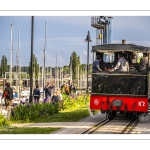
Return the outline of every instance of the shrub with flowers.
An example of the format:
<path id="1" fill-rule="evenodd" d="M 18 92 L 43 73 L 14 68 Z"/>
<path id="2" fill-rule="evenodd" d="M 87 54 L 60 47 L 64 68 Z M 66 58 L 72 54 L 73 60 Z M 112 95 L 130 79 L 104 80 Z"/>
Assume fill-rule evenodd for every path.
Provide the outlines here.
<path id="1" fill-rule="evenodd" d="M 14 107 L 11 111 L 11 121 L 20 121 L 18 120 L 28 122 L 33 121 L 41 117 L 48 117 L 53 114 L 58 113 L 58 104 L 55 104 L 55 105 L 51 103 L 44 103 L 40 104 L 36 103 L 33 104 L 21 102 L 18 106 Z"/>
<path id="2" fill-rule="evenodd" d="M 21 101 L 20 104 L 14 106 L 14 107 L 11 111 L 11 118 L 10 116 L 11 121 L 18 121 L 31 122 L 36 120 L 37 119 L 45 117 L 49 117 L 51 115 L 58 113 L 59 109 L 59 104 L 57 103 L 52 103 L 48 102 L 51 100 L 43 99 L 43 103 L 41 104 L 37 103 L 37 101 L 33 101 L 35 102 L 31 104 L 27 102 L 29 101 Z M 89 101 L 89 95 L 85 93 L 75 93 L 68 95 L 62 94 L 63 100 L 64 100 L 63 107 L 65 109 L 71 109 L 78 108 L 82 106 L 88 105 Z"/>

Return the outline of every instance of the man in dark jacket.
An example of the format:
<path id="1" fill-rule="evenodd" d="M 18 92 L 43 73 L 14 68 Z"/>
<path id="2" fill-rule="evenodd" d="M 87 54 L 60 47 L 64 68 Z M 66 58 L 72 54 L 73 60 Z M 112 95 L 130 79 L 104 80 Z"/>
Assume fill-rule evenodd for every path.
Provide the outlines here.
<path id="1" fill-rule="evenodd" d="M 92 68 L 93 72 L 102 72 L 102 70 L 100 68 L 100 63 L 101 59 L 99 55 L 98 56 L 97 54 L 96 59 L 93 63 L 93 64 Z"/>
<path id="2" fill-rule="evenodd" d="M 2 97 L 3 99 L 4 97 L 5 103 L 6 108 L 4 109 L 9 110 L 10 110 L 12 104 L 13 96 L 13 90 L 10 86 L 10 83 L 8 83 L 10 82 L 6 83 L 6 89 L 5 87 Z"/>

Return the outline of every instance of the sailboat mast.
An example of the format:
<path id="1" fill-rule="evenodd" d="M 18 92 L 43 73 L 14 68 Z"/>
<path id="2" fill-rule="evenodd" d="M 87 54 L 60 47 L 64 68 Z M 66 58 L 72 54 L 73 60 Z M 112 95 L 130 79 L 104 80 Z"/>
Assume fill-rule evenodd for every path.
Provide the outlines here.
<path id="1" fill-rule="evenodd" d="M 57 82 L 58 75 L 57 64 L 57 50 L 56 52 L 56 88 L 58 88 L 58 82 L 57 84 L 58 80 Z"/>
<path id="2" fill-rule="evenodd" d="M 9 80 L 11 85 L 12 83 L 12 24 L 10 24 L 11 31 L 10 32 L 10 62 L 9 75 Z"/>
<path id="3" fill-rule="evenodd" d="M 62 83 L 61 83 L 63 86 L 63 50 L 62 53 Z"/>
<path id="4" fill-rule="evenodd" d="M 43 60 L 44 58 L 43 63 L 43 99 L 45 97 L 44 94 L 45 80 L 45 61 L 46 55 L 45 57 L 46 47 L 46 21 L 45 23 L 45 38 L 44 51 L 43 50 L 44 54 L 44 56 Z"/>
<path id="5" fill-rule="evenodd" d="M 19 85 L 18 83 L 19 89 L 18 90 L 19 92 L 17 93 L 20 93 L 20 84 L 21 74 L 21 70 L 20 57 L 20 27 L 18 30 L 18 49 L 17 62 L 17 69 L 18 67 L 17 71 L 18 81 Z M 18 95 L 20 98 L 19 94 Z M 18 88 L 18 87 L 17 86 L 17 88 Z"/>

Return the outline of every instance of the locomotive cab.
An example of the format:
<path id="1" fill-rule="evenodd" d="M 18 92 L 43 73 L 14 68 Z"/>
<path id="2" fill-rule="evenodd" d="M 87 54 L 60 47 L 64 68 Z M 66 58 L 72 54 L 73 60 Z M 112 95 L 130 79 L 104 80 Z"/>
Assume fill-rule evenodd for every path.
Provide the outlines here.
<path id="1" fill-rule="evenodd" d="M 92 81 L 90 101 L 90 109 L 93 110 L 99 110 L 103 113 L 106 113 L 106 116 L 110 119 L 111 119 L 115 116 L 117 112 L 128 114 L 132 114 L 132 117 L 136 115 L 137 116 L 141 113 L 146 113 L 148 112 L 149 102 L 148 104 L 150 90 L 149 92 L 149 68 L 148 66 L 146 70 L 147 71 L 143 72 L 138 71 L 139 63 L 140 59 L 143 55 L 143 53 L 145 53 L 149 54 L 150 52 L 150 48 L 136 45 L 132 44 L 108 44 L 104 45 L 100 45 L 94 46 L 92 47 L 93 57 L 93 62 L 94 60 L 94 56 L 100 55 L 101 59 L 100 63 L 100 67 L 102 70 L 102 72 L 92 72 Z M 109 71 L 117 64 L 119 53 L 123 53 L 124 54 L 124 58 L 128 61 L 129 65 L 129 71 L 127 72 Z"/>

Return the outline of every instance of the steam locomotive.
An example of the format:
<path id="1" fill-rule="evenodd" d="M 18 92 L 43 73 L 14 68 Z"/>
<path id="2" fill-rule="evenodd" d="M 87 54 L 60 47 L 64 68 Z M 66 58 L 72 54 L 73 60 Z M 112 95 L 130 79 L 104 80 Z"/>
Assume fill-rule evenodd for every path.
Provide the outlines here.
<path id="1" fill-rule="evenodd" d="M 142 56 L 143 52 L 149 54 L 150 52 L 150 48 L 133 44 L 127 44 L 121 43 L 123 44 L 109 44 L 92 46 L 93 60 L 94 62 L 94 57 L 98 55 L 100 55 L 101 59 L 100 64 L 100 68 L 104 71 L 100 72 L 92 72 L 92 80 L 90 100 L 90 109 L 93 110 L 100 110 L 102 114 L 103 113 L 106 113 L 106 117 L 110 119 L 114 118 L 118 113 L 129 115 L 134 119 L 138 117 L 140 113 L 141 114 L 147 114 L 149 109 L 149 97 L 150 91 L 149 87 L 150 73 L 149 68 L 147 68 L 146 72 L 139 72 L 138 69 L 139 61 Z M 110 69 L 117 64 L 119 52 L 124 53 L 124 57 L 129 63 L 130 68 L 129 72 L 119 72 L 115 71 L 113 72 L 109 72 L 108 69 Z"/>

